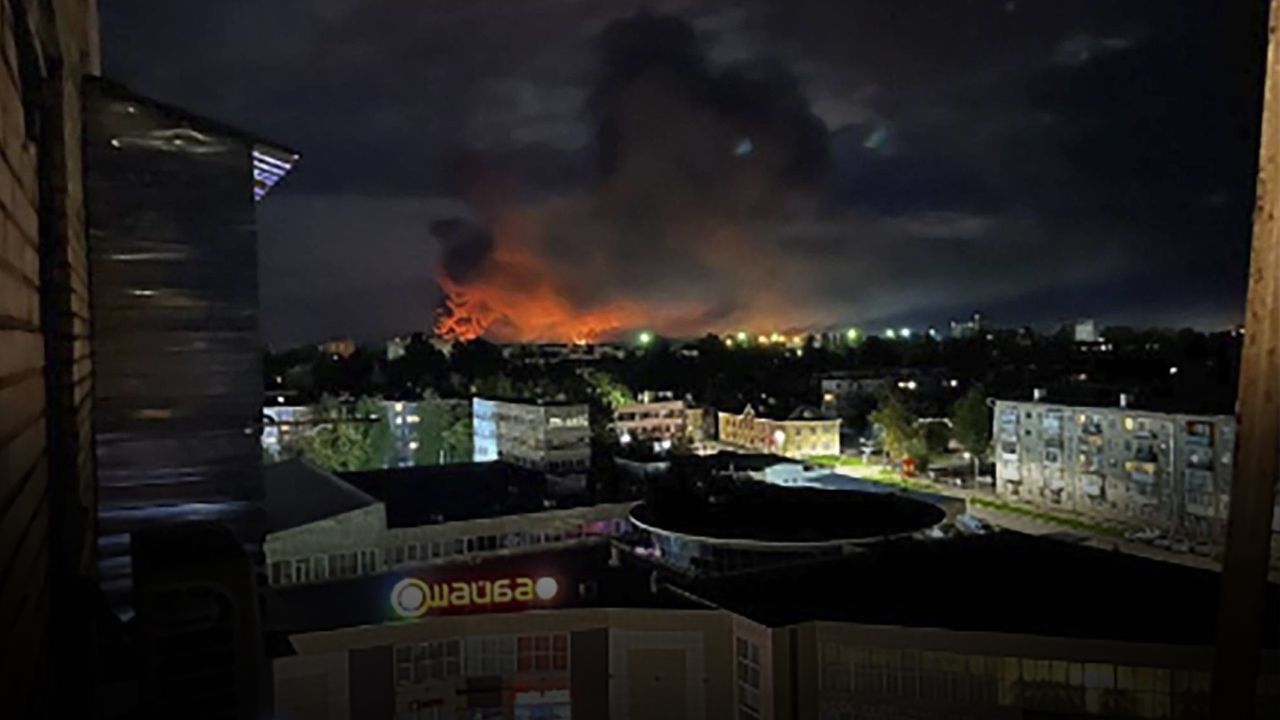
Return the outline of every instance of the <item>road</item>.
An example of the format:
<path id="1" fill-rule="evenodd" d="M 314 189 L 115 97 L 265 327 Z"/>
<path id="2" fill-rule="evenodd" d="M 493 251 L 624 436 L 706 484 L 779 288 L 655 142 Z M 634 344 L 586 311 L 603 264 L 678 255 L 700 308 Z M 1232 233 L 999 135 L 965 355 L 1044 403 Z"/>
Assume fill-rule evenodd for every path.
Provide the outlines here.
<path id="1" fill-rule="evenodd" d="M 1087 530 L 1054 522 L 1049 519 L 1043 519 L 969 503 L 969 514 L 998 527 L 1031 535 L 1048 536 L 1066 542 L 1071 542 L 1109 551 L 1118 550 L 1127 554 L 1217 572 L 1221 571 L 1221 562 L 1208 557 L 1162 549 L 1145 543 L 1131 542 L 1120 538 L 1092 533 Z M 918 479 L 913 485 L 919 490 L 968 499 L 975 497 L 992 498 L 991 492 L 960 488 Z M 875 480 L 873 474 L 865 470 L 859 474 L 860 468 L 837 467 L 833 470 L 841 474 Z M 1280 568 L 1274 567 L 1269 574 L 1271 582 L 1280 582 Z"/>

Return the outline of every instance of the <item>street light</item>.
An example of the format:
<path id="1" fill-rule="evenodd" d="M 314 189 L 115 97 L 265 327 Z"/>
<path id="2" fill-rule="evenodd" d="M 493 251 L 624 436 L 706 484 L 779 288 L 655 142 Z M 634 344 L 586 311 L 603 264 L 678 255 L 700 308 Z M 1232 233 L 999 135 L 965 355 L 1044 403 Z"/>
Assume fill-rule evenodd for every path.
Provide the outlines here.
<path id="1" fill-rule="evenodd" d="M 644 331 L 638 334 L 638 341 L 641 346 L 646 346 L 650 345 L 653 341 L 654 337 L 652 333 L 647 331 Z"/>

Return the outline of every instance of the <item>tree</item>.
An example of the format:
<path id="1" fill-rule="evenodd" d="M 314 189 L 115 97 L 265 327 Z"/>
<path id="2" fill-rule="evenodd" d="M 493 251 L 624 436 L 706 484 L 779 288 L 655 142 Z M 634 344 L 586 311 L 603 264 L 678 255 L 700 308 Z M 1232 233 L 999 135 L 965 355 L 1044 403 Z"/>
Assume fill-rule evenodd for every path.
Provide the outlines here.
<path id="1" fill-rule="evenodd" d="M 464 462 L 469 462 L 472 457 L 472 425 L 469 411 L 465 402 L 434 399 L 425 399 L 417 405 L 417 411 L 420 419 L 415 430 L 415 440 L 419 443 L 413 457 L 415 465 L 431 465 Z"/>
<path id="2" fill-rule="evenodd" d="M 922 439 L 916 426 L 916 417 L 906 407 L 896 393 L 887 390 L 881 397 L 879 407 L 870 414 L 869 418 L 880 430 L 885 450 L 891 458 L 899 459 L 910 454 L 911 446 L 914 440 Z"/>
<path id="3" fill-rule="evenodd" d="M 445 463 L 470 462 L 473 458 L 473 429 L 472 420 L 469 415 L 455 421 L 443 434 L 443 451 L 442 456 Z"/>
<path id="4" fill-rule="evenodd" d="M 620 406 L 636 402 L 634 396 L 630 388 L 620 381 L 612 374 L 601 370 L 589 369 L 582 372 L 583 379 L 587 382 L 590 393 L 595 399 L 607 407 L 610 411 L 615 410 Z"/>
<path id="5" fill-rule="evenodd" d="M 951 418 L 954 439 L 967 451 L 979 458 L 985 456 L 991 440 L 992 419 L 990 409 L 986 402 L 985 392 L 980 385 L 974 385 L 952 405 Z"/>
<path id="6" fill-rule="evenodd" d="M 339 472 L 378 469 L 385 467 L 391 454 L 392 437 L 389 419 L 382 401 L 370 398 L 362 398 L 353 404 L 339 402 L 331 398 L 326 398 L 312 408 L 312 413 L 317 422 L 310 432 L 302 434 L 297 441 L 298 448 L 303 456 L 320 466 Z"/>

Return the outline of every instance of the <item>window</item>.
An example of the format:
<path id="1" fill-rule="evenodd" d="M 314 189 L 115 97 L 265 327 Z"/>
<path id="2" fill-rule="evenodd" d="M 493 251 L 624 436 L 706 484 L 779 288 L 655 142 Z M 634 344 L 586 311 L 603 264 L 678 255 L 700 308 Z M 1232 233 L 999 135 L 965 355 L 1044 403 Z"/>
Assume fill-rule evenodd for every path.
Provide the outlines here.
<path id="1" fill-rule="evenodd" d="M 406 559 L 406 549 L 403 545 L 398 545 L 393 548 L 393 563 L 398 565 L 404 563 Z"/>
<path id="2" fill-rule="evenodd" d="M 736 640 L 736 676 L 738 691 L 738 717 L 744 720 L 759 720 L 761 707 L 760 690 L 760 652 L 759 645 L 739 636 Z"/>
<path id="3" fill-rule="evenodd" d="M 461 655 L 462 650 L 461 641 L 455 639 L 397 646 L 395 650 L 395 680 L 398 685 L 409 684 L 420 684 L 460 675 L 462 666 Z"/>
<path id="4" fill-rule="evenodd" d="M 272 564 L 271 573 L 271 584 L 276 585 L 282 585 L 289 584 L 292 580 L 292 561 L 279 561 Z"/>
<path id="5" fill-rule="evenodd" d="M 506 636 L 467 637 L 465 648 L 465 672 L 468 677 L 508 675 L 515 671 L 515 642 L 513 637 Z"/>
<path id="6" fill-rule="evenodd" d="M 300 583 L 305 583 L 310 581 L 310 560 L 303 559 L 295 561 L 294 568 L 294 581 Z"/>
<path id="7" fill-rule="evenodd" d="M 416 543 L 411 543 L 405 547 L 405 555 L 409 561 L 417 561 L 419 558 L 419 545 Z"/>
<path id="8" fill-rule="evenodd" d="M 562 633 L 550 635 L 522 636 L 517 640 L 517 671 L 524 672 L 564 671 L 568 669 L 568 635 Z"/>
<path id="9" fill-rule="evenodd" d="M 327 558 L 323 556 L 313 557 L 312 575 L 313 579 L 318 581 L 327 579 L 328 575 L 328 569 Z"/>

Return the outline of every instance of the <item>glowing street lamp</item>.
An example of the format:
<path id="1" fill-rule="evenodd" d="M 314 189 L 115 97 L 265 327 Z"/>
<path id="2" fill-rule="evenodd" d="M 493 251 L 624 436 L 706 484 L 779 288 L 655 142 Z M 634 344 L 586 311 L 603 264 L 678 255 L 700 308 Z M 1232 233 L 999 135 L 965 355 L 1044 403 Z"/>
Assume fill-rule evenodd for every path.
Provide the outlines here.
<path id="1" fill-rule="evenodd" d="M 859 337 L 859 331 L 855 328 L 849 328 L 846 332 L 846 337 L 847 341 L 851 343 L 857 341 Z"/>
<path id="2" fill-rule="evenodd" d="M 641 346 L 648 346 L 653 343 L 654 338 L 653 333 L 646 331 L 644 331 L 638 334 L 638 341 Z"/>
<path id="3" fill-rule="evenodd" d="M 885 330 L 885 337 L 891 340 L 896 339 L 896 331 L 891 328 Z"/>
<path id="4" fill-rule="evenodd" d="M 745 331 L 740 331 L 736 333 L 736 339 L 738 343 L 745 344 L 748 342 L 748 335 Z"/>
<path id="5" fill-rule="evenodd" d="M 899 335 L 904 339 L 909 339 L 911 335 L 911 329 L 904 327 L 899 330 Z"/>

